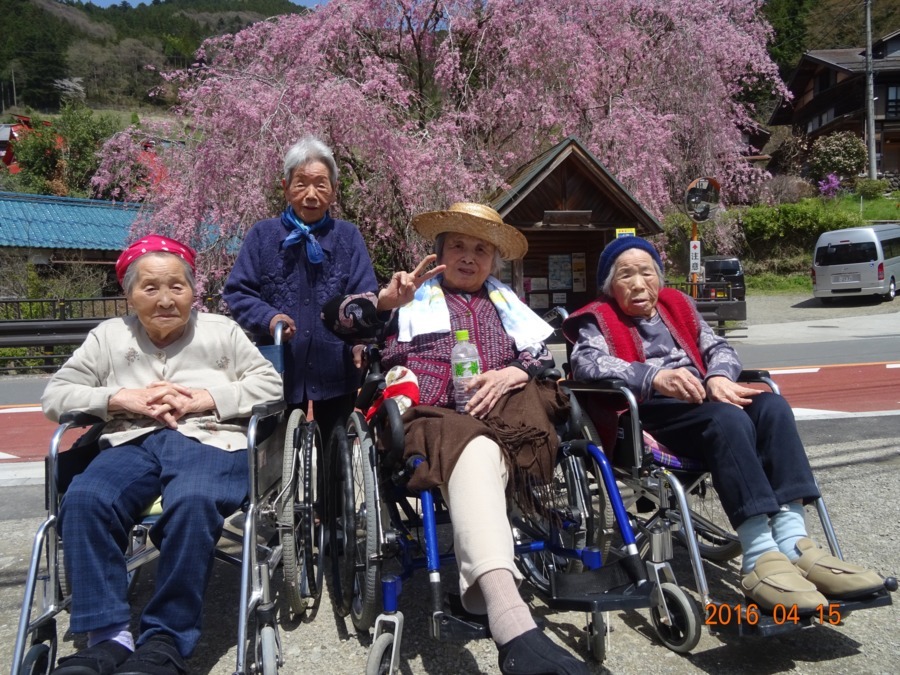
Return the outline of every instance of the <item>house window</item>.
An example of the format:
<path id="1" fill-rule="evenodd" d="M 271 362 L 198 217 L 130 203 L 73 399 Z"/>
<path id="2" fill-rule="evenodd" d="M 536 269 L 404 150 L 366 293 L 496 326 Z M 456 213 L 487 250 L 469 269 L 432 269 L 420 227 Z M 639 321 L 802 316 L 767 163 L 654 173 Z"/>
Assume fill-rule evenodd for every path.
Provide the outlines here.
<path id="1" fill-rule="evenodd" d="M 900 118 L 900 86 L 889 86 L 886 107 L 886 118 Z"/>
<path id="2" fill-rule="evenodd" d="M 816 76 L 814 87 L 814 93 L 818 94 L 826 90 L 835 84 L 835 74 L 832 70 L 824 69 Z"/>
<path id="3" fill-rule="evenodd" d="M 830 109 L 810 119 L 807 124 L 807 133 L 810 133 L 834 120 L 834 108 L 830 108 Z"/>

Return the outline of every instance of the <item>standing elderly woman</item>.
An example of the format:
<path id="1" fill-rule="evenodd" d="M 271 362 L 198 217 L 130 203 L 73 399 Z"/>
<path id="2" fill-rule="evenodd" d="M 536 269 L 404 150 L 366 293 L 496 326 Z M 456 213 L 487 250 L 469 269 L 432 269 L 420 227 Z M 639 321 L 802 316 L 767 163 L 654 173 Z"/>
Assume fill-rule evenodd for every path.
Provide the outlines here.
<path id="1" fill-rule="evenodd" d="M 134 243 L 119 257 L 115 270 L 135 315 L 100 323 L 49 382 L 41 399 L 46 416 L 56 421 L 65 411 L 82 411 L 106 420 L 100 441 L 102 451 L 72 482 L 61 502 L 60 523 L 68 578 L 73 579 L 70 630 L 88 634 L 88 647 L 59 661 L 58 675 L 129 673 L 174 674 L 188 672 L 184 660 L 192 654 L 200 636 L 203 598 L 224 519 L 238 508 L 247 495 L 246 421 L 254 405 L 281 398 L 281 378 L 235 323 L 226 317 L 192 311 L 194 296 L 194 250 L 172 239 L 151 234 Z M 150 534 L 160 551 L 155 592 L 143 611 L 137 646 L 129 629 L 130 612 L 124 552 L 132 527 L 146 507 L 161 494 L 165 509 Z"/>
<path id="2" fill-rule="evenodd" d="M 554 424 L 568 414 L 568 403 L 561 397 L 555 383 L 537 383 L 535 376 L 554 362 L 543 342 L 553 330 L 518 299 L 512 290 L 493 277 L 503 259 L 519 259 L 527 252 L 527 241 L 519 231 L 503 222 L 496 210 L 475 203 L 456 203 L 444 211 L 421 214 L 412 220 L 416 231 L 435 242 L 437 267 L 427 273 L 422 270 L 436 257 L 431 255 L 412 273 L 397 273 L 377 299 L 378 310 L 398 308 L 386 325 L 382 367 L 406 366 L 417 376 L 421 403 L 404 414 L 406 453 L 427 456 L 408 485 L 417 490 L 440 486 L 451 517 L 463 604 L 469 611 L 487 615 L 492 636 L 498 645 L 501 673 L 571 674 L 588 672 L 586 666 L 539 631 L 517 589 L 521 577 L 514 563 L 514 547 L 506 504 L 507 486 L 522 472 L 529 472 L 546 484 L 552 472 L 558 444 Z M 462 415 L 455 411 L 456 396 L 451 375 L 450 356 L 456 330 L 467 330 L 479 353 L 482 369 L 470 386 L 474 392 Z M 337 298 L 326 310 L 324 322 L 338 332 L 360 331 L 363 317 L 374 317 L 374 296 Z"/>
<path id="3" fill-rule="evenodd" d="M 771 611 L 778 605 L 797 608 L 800 613 L 812 613 L 829 598 L 844 599 L 868 595 L 883 586 L 883 580 L 875 573 L 830 556 L 809 539 L 804 520 L 804 505 L 820 496 L 789 405 L 781 396 L 740 385 L 736 381 L 742 368 L 737 354 L 699 315 L 691 299 L 677 290 L 663 288 L 662 263 L 654 246 L 640 237 L 615 238 L 601 253 L 596 280 L 603 296 L 569 316 L 563 327 L 566 337 L 575 344 L 570 360 L 574 379 L 586 381 L 603 378 L 623 379 L 638 399 L 640 417 L 644 427 L 675 454 L 702 459 L 708 466 L 725 511 L 740 540 L 743 551 L 742 591 L 763 609 Z"/>
<path id="4" fill-rule="evenodd" d="M 223 296 L 237 322 L 255 336 L 272 336 L 279 321 L 286 323 L 285 338 L 291 341 L 285 355 L 285 399 L 290 407 L 304 409 L 312 401 L 313 414 L 327 439 L 333 426 L 344 424 L 351 411 L 360 376 L 349 347 L 325 328 L 320 319 L 323 305 L 335 295 L 360 293 L 377 290 L 378 285 L 363 237 L 353 224 L 331 217 L 329 210 L 335 201 L 338 187 L 338 169 L 330 148 L 314 137 L 308 135 L 288 149 L 284 159 L 283 189 L 287 204 L 280 217 L 257 222 L 248 232 L 232 271 L 226 283 Z"/>

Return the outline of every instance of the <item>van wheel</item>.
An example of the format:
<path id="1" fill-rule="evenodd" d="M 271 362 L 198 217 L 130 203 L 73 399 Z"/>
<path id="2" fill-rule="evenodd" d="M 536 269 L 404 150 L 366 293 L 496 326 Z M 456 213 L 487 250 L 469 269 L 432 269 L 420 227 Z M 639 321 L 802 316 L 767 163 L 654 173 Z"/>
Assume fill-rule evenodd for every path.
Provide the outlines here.
<path id="1" fill-rule="evenodd" d="M 888 290 L 888 292 L 883 295 L 883 300 L 886 302 L 890 302 L 895 298 L 896 292 L 896 286 L 894 278 L 891 278 Z"/>

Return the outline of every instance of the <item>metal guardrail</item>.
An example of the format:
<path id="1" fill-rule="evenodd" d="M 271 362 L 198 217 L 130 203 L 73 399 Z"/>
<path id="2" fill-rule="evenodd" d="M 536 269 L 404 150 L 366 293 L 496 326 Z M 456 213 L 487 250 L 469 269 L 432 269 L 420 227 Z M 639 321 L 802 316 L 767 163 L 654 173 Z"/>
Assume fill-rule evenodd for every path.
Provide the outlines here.
<path id="1" fill-rule="evenodd" d="M 120 316 L 126 316 L 130 311 L 125 297 L 106 297 L 100 298 L 66 299 L 18 299 L 0 300 L 0 374 L 31 372 L 54 372 L 84 340 L 88 333 L 103 320 Z M 220 296 L 209 296 L 204 299 L 205 307 L 213 313 L 221 310 Z"/>

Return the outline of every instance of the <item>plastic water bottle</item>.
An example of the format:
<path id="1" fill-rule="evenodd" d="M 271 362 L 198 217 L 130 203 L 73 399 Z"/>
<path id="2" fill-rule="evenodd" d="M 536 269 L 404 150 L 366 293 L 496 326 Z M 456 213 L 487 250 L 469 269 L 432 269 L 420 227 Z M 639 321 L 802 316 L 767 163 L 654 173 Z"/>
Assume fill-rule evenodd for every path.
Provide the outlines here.
<path id="1" fill-rule="evenodd" d="M 451 352 L 451 372 L 453 380 L 454 394 L 457 412 L 465 413 L 466 404 L 474 393 L 474 391 L 466 391 L 466 386 L 473 377 L 481 373 L 481 366 L 477 348 L 469 342 L 469 335 L 467 330 L 457 330 L 455 334 L 456 343 Z"/>

